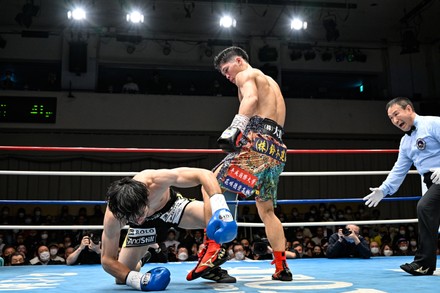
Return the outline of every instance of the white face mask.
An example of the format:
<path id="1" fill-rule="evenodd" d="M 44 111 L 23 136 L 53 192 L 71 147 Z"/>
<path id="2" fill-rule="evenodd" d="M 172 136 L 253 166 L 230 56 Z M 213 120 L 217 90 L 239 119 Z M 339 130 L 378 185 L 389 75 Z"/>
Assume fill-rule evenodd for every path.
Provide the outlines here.
<path id="1" fill-rule="evenodd" d="M 412 241 L 410 242 L 411 246 L 416 246 L 417 244 L 417 242 L 416 241 Z"/>
<path id="2" fill-rule="evenodd" d="M 40 253 L 40 259 L 41 261 L 45 261 L 49 260 L 50 256 L 50 253 L 48 251 L 44 251 Z"/>
<path id="3" fill-rule="evenodd" d="M 239 251 L 235 253 L 235 258 L 238 260 L 243 260 L 245 257 L 243 252 Z"/>
<path id="4" fill-rule="evenodd" d="M 188 254 L 184 252 L 180 253 L 179 253 L 177 257 L 180 261 L 184 261 L 188 259 Z"/>
<path id="5" fill-rule="evenodd" d="M 379 253 L 379 248 L 377 247 L 372 247 L 371 250 L 372 253 L 375 254 Z"/>
<path id="6" fill-rule="evenodd" d="M 399 249 L 403 251 L 406 251 L 408 248 L 408 246 L 400 246 Z"/>
<path id="7" fill-rule="evenodd" d="M 384 252 L 383 252 L 385 256 L 391 256 L 393 254 L 392 250 L 384 250 Z"/>
<path id="8" fill-rule="evenodd" d="M 48 238 L 48 234 L 44 233 L 45 234 L 41 234 L 41 239 L 47 239 Z"/>

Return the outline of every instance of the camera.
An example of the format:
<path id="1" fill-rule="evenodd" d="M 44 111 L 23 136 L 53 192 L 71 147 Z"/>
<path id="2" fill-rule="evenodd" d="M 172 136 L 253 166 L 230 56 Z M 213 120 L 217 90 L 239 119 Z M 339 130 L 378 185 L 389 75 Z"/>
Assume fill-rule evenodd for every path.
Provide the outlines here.
<path id="1" fill-rule="evenodd" d="M 344 236 L 348 236 L 352 233 L 349 229 L 345 228 L 344 229 L 343 227 L 342 232 Z"/>
<path id="2" fill-rule="evenodd" d="M 90 240 L 96 245 L 98 245 L 101 240 L 101 237 L 98 235 L 94 234 L 90 234 Z"/>
<path id="3" fill-rule="evenodd" d="M 269 243 L 267 239 L 265 238 L 263 238 L 258 241 L 254 242 L 253 249 L 253 253 L 257 255 L 263 255 L 267 254 L 268 246 Z"/>

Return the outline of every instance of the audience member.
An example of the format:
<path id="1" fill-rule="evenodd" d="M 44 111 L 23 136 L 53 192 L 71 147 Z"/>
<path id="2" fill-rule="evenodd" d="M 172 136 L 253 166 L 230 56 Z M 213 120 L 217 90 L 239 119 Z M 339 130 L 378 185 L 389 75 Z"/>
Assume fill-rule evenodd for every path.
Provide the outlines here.
<path id="1" fill-rule="evenodd" d="M 37 225 L 41 225 L 45 223 L 45 218 L 42 214 L 42 212 L 41 207 L 35 207 L 34 209 L 34 213 L 32 219 L 32 224 Z"/>
<path id="2" fill-rule="evenodd" d="M 325 254 L 324 254 L 321 246 L 320 245 L 316 245 L 313 248 L 312 252 L 311 250 L 311 257 L 314 258 L 324 258 L 325 256 Z"/>
<path id="3" fill-rule="evenodd" d="M 177 251 L 178 245 L 179 247 L 180 242 L 176 240 L 176 231 L 173 227 L 168 230 L 167 239 L 163 242 L 166 248 L 172 247 L 173 253 L 176 253 Z"/>
<path id="4" fill-rule="evenodd" d="M 139 87 L 137 83 L 136 83 L 131 75 L 127 75 L 125 84 L 123 85 L 122 90 L 123 93 L 135 94 L 139 93 Z"/>
<path id="5" fill-rule="evenodd" d="M 393 250 L 391 246 L 388 244 L 386 243 L 382 245 L 382 247 L 381 252 L 382 250 L 382 255 L 388 257 L 388 256 L 392 256 L 393 254 Z"/>
<path id="6" fill-rule="evenodd" d="M 10 245 L 5 245 L 3 248 L 2 252 L 2 256 L 4 260 L 4 265 L 6 266 L 10 265 L 10 256 L 15 253 L 16 253 L 16 248 L 14 246 Z"/>
<path id="7" fill-rule="evenodd" d="M 11 255 L 10 256 L 10 265 L 12 266 L 25 265 L 27 264 L 25 258 L 23 254 L 19 252 L 16 252 Z"/>
<path id="8" fill-rule="evenodd" d="M 56 260 L 52 260 L 50 256 L 49 248 L 48 247 L 44 245 L 40 245 L 37 249 L 37 254 L 34 258 L 29 261 L 31 265 L 57 265 L 64 264 L 64 262 Z"/>
<path id="9" fill-rule="evenodd" d="M 380 250 L 380 246 L 379 245 L 376 241 L 372 241 L 371 243 L 370 241 L 370 246 L 371 256 L 373 257 L 377 256 L 381 256 Z"/>
<path id="10" fill-rule="evenodd" d="M 101 246 L 100 235 L 91 233 L 90 235 L 84 235 L 79 245 L 77 245 L 72 253 L 67 257 L 66 262 L 67 265 L 90 264 L 101 264 L 101 251 L 100 244 Z"/>
<path id="11" fill-rule="evenodd" d="M 51 260 L 59 262 L 65 263 L 65 259 L 62 257 L 58 255 L 59 247 L 57 243 L 52 243 L 48 246 Z"/>
<path id="12" fill-rule="evenodd" d="M 395 252 L 396 252 L 395 255 L 398 256 L 406 256 L 411 255 L 408 249 L 408 242 L 406 238 L 399 238 L 401 239 L 397 240 Z"/>
<path id="13" fill-rule="evenodd" d="M 235 243 L 232 248 L 234 254 L 231 260 L 250 260 L 250 258 L 246 257 L 245 254 L 245 250 L 242 244 L 240 243 Z"/>
<path id="14" fill-rule="evenodd" d="M 360 228 L 356 225 L 349 224 L 343 229 L 338 229 L 338 232 L 331 235 L 328 246 L 327 251 L 327 257 L 330 258 L 358 257 L 359 258 L 370 258 L 371 254 L 369 246 L 361 235 L 359 235 Z"/>

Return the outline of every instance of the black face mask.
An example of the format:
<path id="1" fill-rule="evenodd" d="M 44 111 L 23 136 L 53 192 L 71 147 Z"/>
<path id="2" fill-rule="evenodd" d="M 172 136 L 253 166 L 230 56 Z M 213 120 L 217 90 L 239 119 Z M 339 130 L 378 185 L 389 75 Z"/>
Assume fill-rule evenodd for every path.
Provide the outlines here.
<path id="1" fill-rule="evenodd" d="M 12 266 L 22 266 L 26 264 L 24 263 L 20 263 L 16 264 L 9 264 Z"/>

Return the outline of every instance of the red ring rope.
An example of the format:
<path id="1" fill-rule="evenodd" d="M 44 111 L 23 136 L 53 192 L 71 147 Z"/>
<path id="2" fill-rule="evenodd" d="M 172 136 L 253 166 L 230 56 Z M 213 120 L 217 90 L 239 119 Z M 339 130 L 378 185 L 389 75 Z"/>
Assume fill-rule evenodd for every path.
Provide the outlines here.
<path id="1" fill-rule="evenodd" d="M 225 153 L 220 149 L 190 149 L 144 148 L 109 148 L 87 147 L 58 147 L 36 146 L 0 146 L 0 150 L 9 151 L 47 151 L 70 152 L 100 152 L 123 153 L 205 153 L 213 154 Z M 287 151 L 288 154 L 358 154 L 381 153 L 398 153 L 398 149 L 325 149 L 292 149 Z"/>

